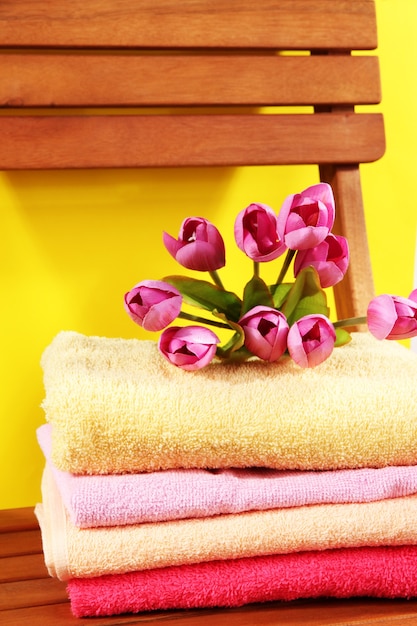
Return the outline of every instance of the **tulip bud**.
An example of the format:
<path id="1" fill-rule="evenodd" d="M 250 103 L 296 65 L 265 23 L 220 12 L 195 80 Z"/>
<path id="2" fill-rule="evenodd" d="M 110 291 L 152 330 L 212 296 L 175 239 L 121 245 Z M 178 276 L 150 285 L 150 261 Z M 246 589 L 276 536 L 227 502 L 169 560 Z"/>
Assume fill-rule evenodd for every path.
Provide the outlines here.
<path id="1" fill-rule="evenodd" d="M 310 187 L 298 194 L 289 195 L 285 200 L 278 215 L 277 225 L 279 237 L 287 247 L 293 250 L 302 250 L 315 247 L 326 238 L 333 226 L 335 214 L 335 209 L 333 193 L 331 187 L 326 183 L 320 183 Z"/>
<path id="2" fill-rule="evenodd" d="M 173 238 L 172 236 L 164 232 L 163 237 L 164 244 L 169 253 L 184 267 L 188 269 L 200 271 L 214 271 L 221 268 L 225 265 L 225 246 L 222 237 L 217 228 L 206 219 L 197 217 L 185 219 L 181 226 L 178 239 Z"/>
<path id="3" fill-rule="evenodd" d="M 255 204 L 253 203 L 239 213 L 235 221 L 234 230 L 235 239 L 238 246 L 249 258 L 256 262 L 260 262 L 269 261 L 277 258 L 285 252 L 286 247 L 280 240 L 277 231 L 277 217 L 272 208 L 264 204 Z"/>
<path id="4" fill-rule="evenodd" d="M 162 333 L 159 339 L 158 347 L 163 356 L 172 364 L 182 369 L 191 371 L 200 369 L 206 366 L 214 358 L 217 348 L 216 344 L 220 342 L 219 338 L 210 330 L 204 327 L 196 326 L 189 326 L 187 327 L 169 327 Z"/>
<path id="5" fill-rule="evenodd" d="M 336 338 L 336 334 L 333 326 L 326 316 L 319 314 L 311 314 L 303 317 L 293 324 L 289 331 L 287 341 L 289 354 L 294 361 L 301 367 L 315 367 L 324 361 L 329 357 L 333 350 Z"/>
<path id="6" fill-rule="evenodd" d="M 298 251 L 294 261 L 294 276 L 296 277 L 303 268 L 310 266 L 316 269 L 320 280 L 320 287 L 325 288 L 333 286 L 342 280 L 347 270 L 349 262 L 349 253 L 348 244 L 346 238 L 329 234 L 324 241 L 317 245 L 316 247 Z"/>
<path id="7" fill-rule="evenodd" d="M 174 287 L 166 282 L 160 281 L 144 280 L 136 285 L 128 292 L 124 295 L 124 305 L 127 312 L 133 321 L 147 330 L 152 331 L 157 331 L 161 330 L 170 324 L 178 315 L 180 311 L 182 303 L 182 297 L 179 291 Z"/>
<path id="8" fill-rule="evenodd" d="M 414 290 L 408 299 L 402 297 L 385 294 L 376 297 L 368 304 L 367 317 L 369 331 L 378 339 L 399 340 L 411 338 L 417 336 L 417 290 Z"/>
<path id="9" fill-rule="evenodd" d="M 272 362 L 278 360 L 284 353 L 287 347 L 287 338 L 289 327 L 285 315 L 277 310 L 267 306 L 256 306 L 246 313 L 239 321 L 239 325 L 243 328 L 245 335 L 245 346 L 251 353 L 266 361 Z"/>

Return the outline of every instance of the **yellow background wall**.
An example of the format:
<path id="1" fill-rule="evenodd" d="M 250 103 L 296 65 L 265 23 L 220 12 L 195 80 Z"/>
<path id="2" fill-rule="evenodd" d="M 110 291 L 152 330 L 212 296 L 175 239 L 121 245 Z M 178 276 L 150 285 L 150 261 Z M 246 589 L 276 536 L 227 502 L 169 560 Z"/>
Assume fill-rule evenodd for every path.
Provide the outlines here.
<path id="1" fill-rule="evenodd" d="M 221 274 L 226 286 L 237 289 L 249 275 L 252 263 L 234 248 L 233 223 L 236 213 L 253 201 L 265 202 L 278 210 L 286 195 L 300 190 L 317 181 L 316 167 L 259 168 L 127 171 L 35 172 L 0 173 L 0 262 L 1 292 L 0 359 L 1 374 L 0 415 L 0 508 L 32 505 L 40 498 L 39 486 L 43 461 L 35 440 L 35 430 L 44 420 L 40 405 L 43 396 L 42 377 L 39 361 L 43 349 L 61 329 L 71 329 L 87 334 L 132 337 L 151 337 L 130 321 L 123 309 L 122 298 L 125 291 L 144 278 L 159 278 L 168 273 L 179 273 L 179 268 L 164 249 L 161 240 L 162 229 L 175 235 L 183 218 L 190 215 L 201 215 L 213 221 L 225 237 L 229 262 Z M 382 161 L 362 167 L 364 198 L 377 291 L 408 295 L 412 288 L 417 216 L 416 202 L 417 138 L 417 0 L 377 0 L 383 96 L 382 110 L 385 116 L 387 151 Z"/>

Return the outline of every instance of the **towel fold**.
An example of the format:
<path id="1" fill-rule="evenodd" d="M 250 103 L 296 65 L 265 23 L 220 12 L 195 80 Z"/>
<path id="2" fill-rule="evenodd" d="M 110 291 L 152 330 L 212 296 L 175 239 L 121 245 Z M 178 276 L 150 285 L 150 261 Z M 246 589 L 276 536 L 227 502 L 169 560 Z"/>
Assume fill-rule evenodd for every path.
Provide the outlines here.
<path id="1" fill-rule="evenodd" d="M 88 577 L 208 561 L 233 559 L 251 556 L 337 548 L 386 545 L 406 545 L 417 544 L 417 495 L 360 504 L 326 504 L 266 511 L 259 511 L 202 518 L 88 529 L 77 529 L 69 520 L 50 471 L 46 466 L 42 484 L 43 504 L 37 505 L 36 512 L 41 527 L 45 561 L 50 574 L 64 580 L 75 577 Z"/>
<path id="2" fill-rule="evenodd" d="M 415 398 L 417 383 L 417 355 L 395 342 L 379 342 L 368 333 L 355 333 L 351 343 L 334 351 L 329 359 L 316 368 L 304 370 L 287 358 L 271 364 L 256 360 L 238 365 L 215 362 L 197 372 L 187 372 L 170 365 L 158 352 L 155 342 L 149 341 L 89 337 L 73 332 L 61 332 L 44 351 L 41 362 L 44 372 L 45 398 L 43 404 L 47 420 L 54 425 L 52 459 L 59 469 L 75 473 L 103 474 L 182 468 L 267 467 L 278 469 L 332 469 L 417 464 L 417 412 Z"/>
<path id="3" fill-rule="evenodd" d="M 235 607 L 251 603 L 278 600 L 288 601 L 303 598 L 368 596 L 382 598 L 408 598 L 417 596 L 417 546 L 398 547 L 356 548 L 248 558 L 204 563 L 83 579 L 73 579 L 68 582 L 67 587 L 73 613 L 77 617 L 113 615 L 122 613 L 169 609 L 216 607 Z"/>
<path id="4" fill-rule="evenodd" d="M 285 471 L 258 468 L 213 470 L 184 469 L 135 474 L 89 475 L 76 475 L 56 469 L 51 460 L 51 424 L 45 424 L 37 430 L 38 441 L 51 469 L 61 497 L 72 523 L 79 527 L 111 526 L 189 518 L 206 517 L 214 515 L 327 503 L 366 502 L 409 495 L 417 493 L 417 466 L 396 466 L 377 469 L 365 469 L 325 471 Z"/>

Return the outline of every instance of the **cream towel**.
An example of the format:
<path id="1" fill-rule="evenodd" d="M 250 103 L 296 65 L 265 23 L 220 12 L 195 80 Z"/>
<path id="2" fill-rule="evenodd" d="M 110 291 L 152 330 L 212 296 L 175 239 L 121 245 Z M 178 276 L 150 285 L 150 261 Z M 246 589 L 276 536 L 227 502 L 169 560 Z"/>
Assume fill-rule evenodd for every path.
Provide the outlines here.
<path id="1" fill-rule="evenodd" d="M 87 337 L 74 332 L 61 332 L 42 355 L 46 396 L 43 404 L 47 420 L 54 425 L 52 460 L 57 468 L 74 473 L 114 473 L 148 471 L 175 468 L 210 468 L 264 466 L 279 469 L 331 469 L 417 464 L 417 355 L 397 343 L 377 341 L 368 333 L 357 333 L 350 344 L 334 351 L 328 360 L 316 368 L 303 370 L 288 359 L 272 364 L 254 361 L 239 365 L 216 363 L 196 372 L 186 372 L 171 365 L 160 355 L 154 342 L 148 341 Z"/>
<path id="2" fill-rule="evenodd" d="M 417 495 L 362 504 L 319 505 L 217 516 L 206 518 L 192 518 L 185 520 L 88 529 L 77 529 L 70 521 L 64 508 L 50 470 L 46 467 L 42 486 L 43 504 L 37 506 L 36 511 L 41 526 L 45 560 L 50 575 L 63 579 L 97 576 L 177 565 L 273 554 L 279 554 L 335 548 L 388 545 L 409 545 L 417 543 Z"/>

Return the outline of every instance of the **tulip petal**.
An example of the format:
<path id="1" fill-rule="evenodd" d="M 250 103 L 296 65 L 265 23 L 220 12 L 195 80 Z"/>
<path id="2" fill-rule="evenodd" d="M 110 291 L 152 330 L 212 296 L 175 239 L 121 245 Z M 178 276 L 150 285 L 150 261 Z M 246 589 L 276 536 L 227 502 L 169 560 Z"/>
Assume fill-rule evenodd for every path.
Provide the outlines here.
<path id="1" fill-rule="evenodd" d="M 176 259 L 182 266 L 192 270 L 201 271 L 213 271 L 223 266 L 224 266 L 224 257 L 223 250 L 217 248 L 210 243 L 205 241 L 195 241 L 177 250 Z"/>
<path id="2" fill-rule="evenodd" d="M 313 314 L 305 316 L 293 324 L 289 330 L 287 342 L 288 344 L 288 350 L 292 359 L 301 367 L 316 367 L 328 358 L 332 354 L 336 339 L 336 333 L 333 326 L 326 316 L 317 314 Z"/>
<path id="3" fill-rule="evenodd" d="M 245 347 L 254 355 L 266 361 L 272 362 L 277 360 L 285 353 L 288 330 L 288 324 L 284 315 L 279 311 L 271 307 L 258 305 L 254 307 L 243 316 L 239 321 L 239 325 L 243 328 L 245 335 Z"/>
<path id="4" fill-rule="evenodd" d="M 158 347 L 162 355 L 172 364 L 182 369 L 189 371 L 194 371 L 200 369 L 209 363 L 214 358 L 218 344 L 220 340 L 212 331 L 204 327 L 196 326 L 190 326 L 186 327 L 168 327 L 161 335 L 158 342 Z"/>
<path id="5" fill-rule="evenodd" d="M 167 233 L 163 231 L 163 242 L 165 247 L 170 254 L 175 259 L 178 251 L 183 245 L 183 243 L 179 241 Z"/>
<path id="6" fill-rule="evenodd" d="M 303 250 L 314 247 L 321 243 L 326 238 L 329 233 L 329 229 L 326 227 L 315 227 L 307 226 L 286 233 L 284 239 L 286 246 L 293 250 Z"/>
<path id="7" fill-rule="evenodd" d="M 267 205 L 259 203 L 252 203 L 238 214 L 236 218 L 234 228 L 235 240 L 238 246 L 248 257 L 257 262 L 264 262 L 273 260 L 277 258 L 285 252 L 286 248 L 285 244 L 280 240 L 277 230 L 277 217 L 272 208 Z"/>
<path id="8" fill-rule="evenodd" d="M 378 339 L 382 340 L 388 337 L 397 319 L 397 316 L 394 302 L 391 296 L 385 294 L 376 297 L 370 301 L 367 311 L 367 321 L 369 331 Z"/>
<path id="9" fill-rule="evenodd" d="M 163 241 L 166 248 L 171 255 L 182 265 L 188 269 L 200 271 L 214 271 L 219 269 L 225 265 L 225 248 L 223 240 L 217 228 L 207 220 L 203 218 L 196 217 L 185 219 L 181 226 L 178 239 L 175 239 L 167 233 L 163 232 Z"/>
<path id="10" fill-rule="evenodd" d="M 181 309 L 182 301 L 182 297 L 179 291 L 175 287 L 163 281 L 156 281 L 146 280 L 137 284 L 128 292 L 124 295 L 124 306 L 126 311 L 133 321 L 147 330 L 152 331 L 157 331 L 161 330 L 170 324 L 178 315 Z"/>

